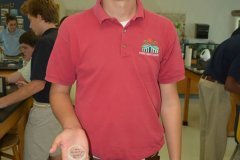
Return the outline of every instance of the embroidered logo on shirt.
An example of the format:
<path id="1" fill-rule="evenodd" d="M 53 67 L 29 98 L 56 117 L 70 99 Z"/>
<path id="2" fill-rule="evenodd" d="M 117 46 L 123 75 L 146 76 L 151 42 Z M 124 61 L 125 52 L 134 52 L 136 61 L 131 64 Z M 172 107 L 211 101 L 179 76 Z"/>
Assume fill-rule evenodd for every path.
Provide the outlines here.
<path id="1" fill-rule="evenodd" d="M 141 52 L 138 53 L 140 54 L 150 56 L 159 56 L 159 47 L 157 46 L 157 42 L 154 40 L 150 38 L 146 40 L 144 40 L 144 45 L 143 43 Z"/>

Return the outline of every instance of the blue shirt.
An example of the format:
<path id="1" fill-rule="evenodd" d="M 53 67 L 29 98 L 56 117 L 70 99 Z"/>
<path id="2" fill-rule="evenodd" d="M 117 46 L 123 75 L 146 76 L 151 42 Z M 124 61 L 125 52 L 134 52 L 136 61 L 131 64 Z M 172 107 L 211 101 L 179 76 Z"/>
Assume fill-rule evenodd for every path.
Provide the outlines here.
<path id="1" fill-rule="evenodd" d="M 10 33 L 8 30 L 9 29 L 4 29 L 0 34 L 0 43 L 3 43 L 4 54 L 10 56 L 15 56 L 19 54 L 20 53 L 19 48 L 20 44 L 19 43 L 19 39 L 21 35 L 25 32 L 24 30 L 20 29 L 17 28 L 15 32 Z"/>
<path id="2" fill-rule="evenodd" d="M 204 74 L 209 75 L 210 75 L 215 79 L 224 84 L 226 84 L 225 83 L 227 76 L 231 76 L 235 78 L 236 80 L 240 82 L 240 35 L 236 35 L 226 40 L 217 47 L 209 64 L 204 73 Z"/>

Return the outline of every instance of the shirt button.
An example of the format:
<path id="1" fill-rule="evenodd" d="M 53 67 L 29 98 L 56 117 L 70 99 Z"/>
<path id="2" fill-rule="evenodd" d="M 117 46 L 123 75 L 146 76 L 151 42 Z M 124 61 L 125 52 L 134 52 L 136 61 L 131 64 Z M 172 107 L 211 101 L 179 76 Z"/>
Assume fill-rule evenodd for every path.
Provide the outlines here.
<path id="1" fill-rule="evenodd" d="M 125 29 L 123 29 L 123 32 L 126 33 L 128 31 Z"/>
<path id="2" fill-rule="evenodd" d="M 127 44 L 122 44 L 122 48 L 126 48 L 127 46 Z"/>

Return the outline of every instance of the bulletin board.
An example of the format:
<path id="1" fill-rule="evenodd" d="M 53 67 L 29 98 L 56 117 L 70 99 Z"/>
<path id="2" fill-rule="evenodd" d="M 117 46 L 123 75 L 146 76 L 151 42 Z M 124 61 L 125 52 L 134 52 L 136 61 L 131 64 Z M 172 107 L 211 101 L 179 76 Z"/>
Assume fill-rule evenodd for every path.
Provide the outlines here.
<path id="1" fill-rule="evenodd" d="M 0 31 L 6 27 L 6 14 L 13 15 L 11 16 L 16 16 L 18 24 L 18 28 L 20 28 L 26 30 L 28 29 L 28 25 L 29 23 L 26 16 L 23 16 L 20 11 L 20 7 L 24 0 L 4 0 L 0 2 Z"/>

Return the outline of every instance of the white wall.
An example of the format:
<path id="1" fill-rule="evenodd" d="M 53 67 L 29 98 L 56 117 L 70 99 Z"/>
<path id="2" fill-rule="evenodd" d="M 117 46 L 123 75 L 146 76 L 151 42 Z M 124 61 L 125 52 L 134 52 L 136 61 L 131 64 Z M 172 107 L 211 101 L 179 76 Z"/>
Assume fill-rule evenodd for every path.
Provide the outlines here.
<path id="1" fill-rule="evenodd" d="M 150 9 L 155 12 L 159 11 L 163 12 L 184 13 L 186 14 L 186 28 L 185 32 L 187 38 L 193 38 L 195 33 L 194 26 L 195 23 L 205 23 L 210 25 L 209 36 L 209 40 L 218 43 L 222 42 L 225 39 L 229 37 L 234 28 L 233 18 L 231 15 L 231 11 L 236 9 L 240 9 L 240 0 L 153 0 L 151 1 L 147 0 L 143 0 L 145 7 L 146 8 Z"/>
<path id="2" fill-rule="evenodd" d="M 230 36 L 234 28 L 234 19 L 231 15 L 231 11 L 234 10 L 240 9 L 240 0 L 142 0 L 145 8 L 155 12 L 178 13 L 186 13 L 186 28 L 185 32 L 186 34 L 186 38 L 190 39 L 190 40 L 194 41 L 195 29 L 194 23 L 198 23 L 209 24 L 210 26 L 209 35 L 209 39 L 206 41 L 211 41 L 217 43 L 221 42 Z M 61 15 L 63 15 L 71 10 L 75 12 L 77 10 L 84 10 L 90 7 L 95 4 L 96 0 L 59 0 L 66 9 L 65 12 L 63 9 Z"/>
<path id="3" fill-rule="evenodd" d="M 66 7 L 62 2 L 61 0 L 54 0 L 58 5 L 59 3 L 59 12 L 60 10 L 59 16 L 60 18 L 65 16 Z"/>

